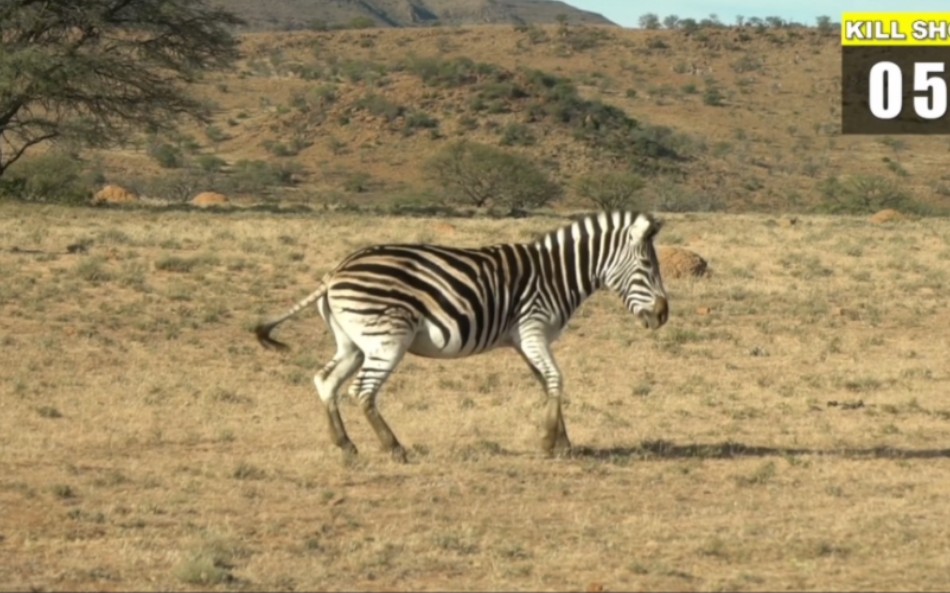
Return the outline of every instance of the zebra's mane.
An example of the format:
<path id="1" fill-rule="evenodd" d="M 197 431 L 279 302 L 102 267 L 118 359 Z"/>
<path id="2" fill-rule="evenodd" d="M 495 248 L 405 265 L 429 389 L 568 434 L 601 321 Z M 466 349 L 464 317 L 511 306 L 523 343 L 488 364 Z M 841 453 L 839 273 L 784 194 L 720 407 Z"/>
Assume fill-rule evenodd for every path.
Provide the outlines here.
<path id="1" fill-rule="evenodd" d="M 650 214 L 633 211 L 626 211 L 614 210 L 580 215 L 571 223 L 554 230 L 545 232 L 532 243 L 549 244 L 561 237 L 567 238 L 580 236 L 580 226 L 589 226 L 602 232 L 608 232 L 627 228 L 634 224 L 641 216 L 648 221 L 649 225 L 645 237 L 650 237 L 658 231 L 660 224 Z"/>

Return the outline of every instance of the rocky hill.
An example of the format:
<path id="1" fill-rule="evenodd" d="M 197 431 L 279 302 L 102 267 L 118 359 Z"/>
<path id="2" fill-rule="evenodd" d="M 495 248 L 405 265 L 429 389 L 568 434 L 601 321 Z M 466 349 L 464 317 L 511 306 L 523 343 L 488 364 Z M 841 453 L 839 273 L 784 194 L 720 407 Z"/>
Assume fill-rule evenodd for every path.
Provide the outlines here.
<path id="1" fill-rule="evenodd" d="M 241 36 L 242 58 L 232 71 L 210 74 L 194 90 L 214 108 L 213 120 L 165 137 L 136 136 L 117 149 L 89 151 L 82 156 L 102 183 L 119 184 L 143 196 L 184 201 L 203 191 L 219 191 L 238 203 L 303 204 L 318 208 L 416 208 L 452 202 L 443 179 L 433 179 L 433 162 L 464 140 L 535 162 L 564 192 L 550 205 L 560 209 L 591 208 L 583 187 L 587 181 L 629 174 L 643 179 L 637 203 L 661 211 L 868 211 L 917 203 L 923 209 L 950 212 L 950 175 L 946 170 L 947 138 L 940 136 L 842 136 L 840 106 L 841 50 L 837 33 L 798 27 L 768 28 L 749 27 L 659 31 L 563 23 L 551 25 L 498 25 L 248 33 Z"/>
<path id="2" fill-rule="evenodd" d="M 581 10 L 556 0 L 286 0 L 275 2 L 259 2 L 255 0 L 219 0 L 220 5 L 233 11 L 247 21 L 249 30 L 256 31 L 274 30 L 329 29 L 340 27 L 383 27 L 392 28 L 447 25 L 502 24 L 526 25 L 547 24 L 566 19 L 569 23 L 598 24 L 614 24 L 598 14 Z"/>

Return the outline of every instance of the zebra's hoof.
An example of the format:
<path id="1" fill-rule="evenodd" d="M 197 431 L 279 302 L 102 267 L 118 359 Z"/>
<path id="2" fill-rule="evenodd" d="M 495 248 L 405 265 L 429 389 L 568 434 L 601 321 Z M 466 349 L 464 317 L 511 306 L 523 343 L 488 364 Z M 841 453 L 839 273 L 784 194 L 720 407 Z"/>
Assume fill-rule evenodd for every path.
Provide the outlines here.
<path id="1" fill-rule="evenodd" d="M 358 451 L 353 442 L 348 441 L 340 445 L 343 460 L 345 464 L 351 463 L 359 458 Z"/>
<path id="2" fill-rule="evenodd" d="M 408 463 L 407 454 L 405 450 L 402 446 L 398 445 L 392 448 L 391 453 L 393 460 L 400 463 Z"/>
<path id="3" fill-rule="evenodd" d="M 574 455 L 574 450 L 569 442 L 559 442 L 555 446 L 549 447 L 544 447 L 544 453 L 547 458 L 556 458 L 560 459 L 565 458 L 572 458 Z"/>

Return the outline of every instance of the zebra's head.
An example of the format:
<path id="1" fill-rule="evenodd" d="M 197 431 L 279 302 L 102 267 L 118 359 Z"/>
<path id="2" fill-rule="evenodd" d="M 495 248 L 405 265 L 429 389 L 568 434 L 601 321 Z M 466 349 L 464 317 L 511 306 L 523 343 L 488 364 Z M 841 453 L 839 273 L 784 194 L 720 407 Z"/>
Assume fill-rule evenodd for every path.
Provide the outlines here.
<path id="1" fill-rule="evenodd" d="M 630 224 L 622 226 L 618 231 L 615 244 L 616 252 L 605 272 L 604 280 L 606 285 L 620 294 L 627 309 L 640 319 L 646 328 L 657 329 L 666 323 L 669 313 L 668 298 L 663 283 L 654 244 L 654 238 L 663 224 L 647 214 L 641 213 L 633 215 Z"/>

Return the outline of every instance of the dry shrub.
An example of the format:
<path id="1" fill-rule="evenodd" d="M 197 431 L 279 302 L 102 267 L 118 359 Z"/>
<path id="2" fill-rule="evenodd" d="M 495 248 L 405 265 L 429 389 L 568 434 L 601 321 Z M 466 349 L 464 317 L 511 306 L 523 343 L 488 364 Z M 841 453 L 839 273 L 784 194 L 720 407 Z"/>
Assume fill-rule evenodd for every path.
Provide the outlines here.
<path id="1" fill-rule="evenodd" d="M 903 214 L 896 210 L 892 209 L 884 209 L 879 211 L 870 217 L 870 222 L 874 224 L 881 224 L 900 221 L 906 218 Z"/>
<path id="2" fill-rule="evenodd" d="M 206 192 L 208 191 L 197 194 L 191 201 L 192 205 L 204 208 L 218 206 L 227 205 L 230 203 L 228 198 L 224 195 L 216 192 Z"/>
<path id="3" fill-rule="evenodd" d="M 139 197 L 134 193 L 118 185 L 110 184 L 104 187 L 94 194 L 92 201 L 93 204 L 128 204 L 137 202 Z"/>
<path id="4" fill-rule="evenodd" d="M 701 277 L 707 274 L 707 263 L 701 256 L 684 248 L 662 246 L 656 249 L 663 278 Z"/>

